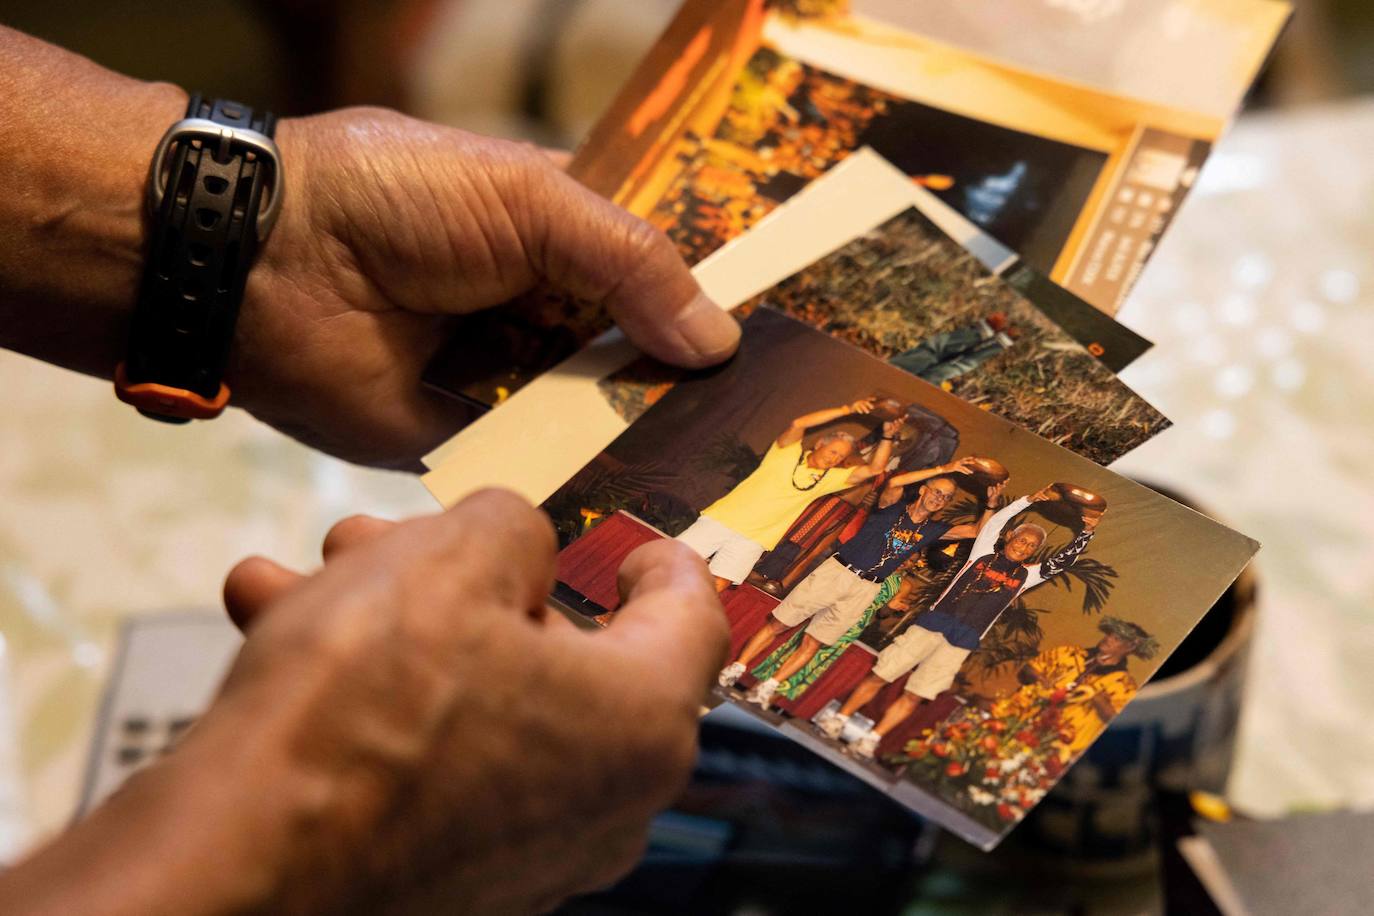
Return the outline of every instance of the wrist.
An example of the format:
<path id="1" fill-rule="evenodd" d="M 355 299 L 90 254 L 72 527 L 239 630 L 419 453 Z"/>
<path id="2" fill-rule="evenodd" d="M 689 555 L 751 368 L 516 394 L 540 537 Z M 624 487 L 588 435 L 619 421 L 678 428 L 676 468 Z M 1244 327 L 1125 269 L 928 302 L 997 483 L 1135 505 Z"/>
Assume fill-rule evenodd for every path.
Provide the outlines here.
<path id="1" fill-rule="evenodd" d="M 394 781 L 375 771 L 361 772 L 342 741 L 321 754 L 320 735 L 301 722 L 301 698 L 279 676 L 268 676 L 220 700 L 197 725 L 170 761 L 178 763 L 164 791 L 167 848 L 161 859 L 175 900 L 175 887 L 198 887 L 207 912 L 314 912 L 329 909 L 349 887 L 367 883 L 357 869 L 368 858 L 361 851 L 378 826 Z"/>
<path id="2" fill-rule="evenodd" d="M 0 345 L 90 374 L 109 377 L 122 352 L 143 263 L 146 228 L 144 203 L 148 167 L 160 136 L 184 112 L 186 94 L 167 84 L 139 83 L 102 70 L 90 62 L 26 38 L 18 49 L 26 65 L 14 84 L 4 85 L 13 103 L 0 102 L 0 120 L 6 123 L 7 145 L 0 182 Z M 9 48 L 11 33 L 0 35 L 0 47 Z M 32 105 L 34 96 L 44 96 L 48 104 Z"/>
<path id="3" fill-rule="evenodd" d="M 94 812 L 0 877 L 0 910 L 17 915 L 73 912 L 118 916 L 175 910 L 188 915 L 268 911 L 274 883 L 262 857 L 243 853 L 255 849 L 250 837 L 227 828 L 224 808 L 245 772 L 223 773 L 221 767 L 190 773 L 176 754 L 133 776 Z"/>
<path id="4" fill-rule="evenodd" d="M 309 368 L 282 351 L 282 342 L 293 340 L 299 331 L 292 325 L 291 302 L 302 297 L 300 261 L 323 264 L 327 253 L 333 253 L 333 236 L 328 228 L 309 228 L 305 203 L 308 199 L 309 164 L 312 160 L 310 118 L 282 118 L 277 121 L 274 140 L 280 152 L 283 172 L 277 192 L 283 194 L 282 208 L 272 233 L 259 247 L 255 261 L 249 270 L 223 380 L 232 391 L 231 404 L 272 423 L 271 410 L 286 389 L 294 392 L 293 399 L 305 396 Z M 307 295 L 321 296 L 321 290 L 313 289 Z"/>

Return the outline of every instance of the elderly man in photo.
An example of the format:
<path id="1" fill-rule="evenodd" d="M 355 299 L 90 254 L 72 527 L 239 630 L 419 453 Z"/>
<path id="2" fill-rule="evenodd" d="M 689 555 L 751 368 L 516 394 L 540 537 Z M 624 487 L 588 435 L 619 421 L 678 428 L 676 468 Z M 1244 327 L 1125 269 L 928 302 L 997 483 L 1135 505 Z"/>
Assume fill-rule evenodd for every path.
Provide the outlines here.
<path id="1" fill-rule="evenodd" d="M 1007 532 L 1000 550 L 996 546 L 1010 522 L 1033 504 L 1063 498 L 1054 487 L 1046 487 L 1033 495 L 1015 500 L 992 516 L 980 530 L 967 561 L 934 604 L 916 618 L 918 622 L 880 653 L 873 671 L 857 687 L 838 711 L 828 709 L 817 715 L 816 726 L 829 737 L 841 737 L 850 716 L 876 696 L 881 688 L 910 673 L 903 694 L 890 706 L 876 726 L 858 736 L 847 734 L 856 755 L 871 759 L 883 737 L 898 726 L 920 706 L 950 687 L 961 665 L 1006 608 L 1018 597 L 1067 569 L 1088 546 L 1102 513 L 1083 513 L 1083 529 L 1067 546 L 1042 562 L 1030 562 L 1043 545 L 1047 534 L 1038 524 L 1024 523 Z"/>
<path id="2" fill-rule="evenodd" d="M 859 484 L 883 472 L 891 457 L 893 441 L 903 421 L 899 419 L 884 423 L 882 436 L 867 464 L 849 469 L 842 467 L 857 451 L 856 439 L 847 433 L 833 432 L 821 437 L 810 451 L 802 447 L 806 430 L 852 415 L 863 415 L 873 411 L 874 398 L 865 398 L 843 406 L 816 411 L 796 418 L 772 443 L 756 469 L 730 491 L 702 511 L 698 519 L 677 538 L 707 561 L 718 593 L 743 582 L 765 551 L 773 549 L 795 519 L 813 500 Z"/>
<path id="3" fill-rule="evenodd" d="M 759 682 L 749 695 L 749 701 L 768 708 L 779 685 L 805 666 L 823 646 L 831 646 L 854 626 L 877 597 L 886 579 L 917 551 L 938 543 L 975 537 L 979 524 L 953 525 L 937 518 L 958 491 L 951 475 L 971 473 L 972 457 L 947 464 L 897 475 L 890 479 L 879 503 L 853 537 L 798 584 L 745 644 L 739 654 L 720 674 L 721 686 L 733 686 L 756 656 L 786 630 L 810 621 L 796 650 L 772 676 Z M 907 484 L 922 484 L 913 499 L 900 499 Z"/>

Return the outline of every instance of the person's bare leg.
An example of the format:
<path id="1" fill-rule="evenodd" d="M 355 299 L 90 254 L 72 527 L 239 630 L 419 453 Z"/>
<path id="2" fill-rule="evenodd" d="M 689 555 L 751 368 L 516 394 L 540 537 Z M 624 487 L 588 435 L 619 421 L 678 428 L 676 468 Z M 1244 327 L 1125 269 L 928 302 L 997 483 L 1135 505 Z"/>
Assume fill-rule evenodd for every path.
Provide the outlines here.
<path id="1" fill-rule="evenodd" d="M 855 688 L 841 708 L 839 714 L 843 716 L 851 715 L 874 698 L 887 682 L 877 675 L 870 674 Z"/>
<path id="2" fill-rule="evenodd" d="M 786 630 L 788 626 L 770 615 L 765 622 L 746 642 L 735 660 L 736 663 L 748 666 L 763 649 L 780 634 Z"/>
<path id="3" fill-rule="evenodd" d="M 821 643 L 814 637 L 809 634 L 803 634 L 802 642 L 775 673 L 772 677 L 780 682 L 784 682 L 794 675 L 813 659 L 821 647 Z"/>
<path id="4" fill-rule="evenodd" d="M 900 697 L 889 707 L 873 730 L 876 734 L 884 736 L 900 724 L 916 710 L 924 700 L 907 691 L 903 691 Z"/>

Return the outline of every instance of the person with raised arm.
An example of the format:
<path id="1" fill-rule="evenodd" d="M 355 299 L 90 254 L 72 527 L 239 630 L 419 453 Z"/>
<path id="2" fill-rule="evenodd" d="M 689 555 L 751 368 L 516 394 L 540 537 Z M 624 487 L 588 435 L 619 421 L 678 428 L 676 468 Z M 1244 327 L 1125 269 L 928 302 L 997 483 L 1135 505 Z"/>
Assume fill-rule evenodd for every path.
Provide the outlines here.
<path id="1" fill-rule="evenodd" d="M 757 467 L 726 494 L 702 510 L 697 520 L 676 537 L 708 562 L 718 593 L 743 582 L 765 552 L 774 548 L 796 518 L 813 500 L 860 484 L 885 470 L 892 453 L 893 442 L 904 421 L 898 418 L 884 423 L 882 437 L 865 464 L 850 468 L 844 466 L 858 450 L 854 436 L 838 431 L 823 434 L 809 450 L 802 443 L 808 430 L 853 415 L 862 416 L 872 411 L 875 399 L 868 396 L 845 405 L 811 412 L 794 419 L 772 442 Z"/>

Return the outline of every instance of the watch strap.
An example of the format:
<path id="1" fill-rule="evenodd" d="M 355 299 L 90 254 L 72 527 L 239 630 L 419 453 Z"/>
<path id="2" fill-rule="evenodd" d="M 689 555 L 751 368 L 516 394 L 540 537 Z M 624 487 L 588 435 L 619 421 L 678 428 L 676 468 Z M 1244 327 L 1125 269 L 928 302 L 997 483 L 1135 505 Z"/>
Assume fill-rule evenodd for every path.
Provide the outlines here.
<path id="1" fill-rule="evenodd" d="M 274 196 L 270 212 L 274 217 L 281 193 L 280 166 L 271 140 L 276 124 L 275 116 L 229 100 L 208 100 L 197 93 L 189 101 L 186 119 L 173 126 L 164 138 L 150 174 L 151 236 L 137 304 L 133 315 L 126 361 L 116 370 L 117 395 L 150 417 L 175 423 L 218 416 L 230 398 L 224 375 L 247 279 L 259 243 L 271 226 L 261 219 L 266 195 Z"/>

